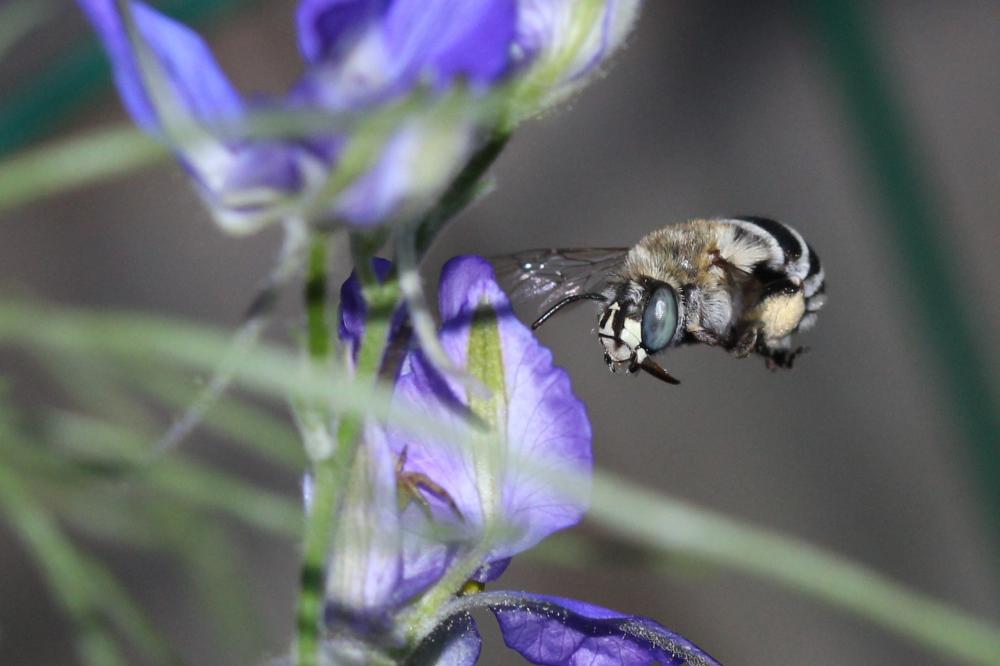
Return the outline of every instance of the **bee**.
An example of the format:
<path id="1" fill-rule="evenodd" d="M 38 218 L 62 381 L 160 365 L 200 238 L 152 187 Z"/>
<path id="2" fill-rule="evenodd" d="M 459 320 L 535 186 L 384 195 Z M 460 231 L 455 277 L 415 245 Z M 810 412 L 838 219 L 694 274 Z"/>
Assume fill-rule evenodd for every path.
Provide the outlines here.
<path id="1" fill-rule="evenodd" d="M 531 325 L 535 330 L 567 305 L 585 300 L 601 302 L 596 332 L 604 351 L 604 359 L 611 371 L 633 373 L 642 370 L 667 383 L 680 383 L 652 357 L 668 348 L 697 343 L 720 347 L 743 359 L 754 353 L 764 358 L 769 368 L 789 368 L 804 348 L 792 346 L 794 334 L 812 327 L 825 300 L 825 275 L 818 255 L 795 229 L 766 217 L 742 217 L 692 220 L 666 226 L 648 234 L 631 248 L 569 249 L 530 250 L 494 260 L 499 278 L 510 287 L 512 300 L 542 299 L 543 312 Z"/>

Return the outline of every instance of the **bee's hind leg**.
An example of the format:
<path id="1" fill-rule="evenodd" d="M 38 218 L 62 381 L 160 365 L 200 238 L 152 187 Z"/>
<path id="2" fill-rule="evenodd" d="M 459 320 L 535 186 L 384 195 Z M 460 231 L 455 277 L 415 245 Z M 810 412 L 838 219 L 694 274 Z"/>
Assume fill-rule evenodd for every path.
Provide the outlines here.
<path id="1" fill-rule="evenodd" d="M 787 369 L 792 369 L 795 360 L 799 355 L 808 351 L 808 347 L 800 346 L 792 349 L 790 337 L 787 337 L 772 345 L 767 345 L 763 339 L 757 350 L 765 359 L 766 365 L 768 369 L 774 371 L 780 368 Z"/>
<path id="2" fill-rule="evenodd" d="M 751 327 L 741 335 L 732 349 L 732 353 L 738 358 L 742 359 L 747 357 L 754 352 L 758 348 L 759 330 L 755 327 Z"/>

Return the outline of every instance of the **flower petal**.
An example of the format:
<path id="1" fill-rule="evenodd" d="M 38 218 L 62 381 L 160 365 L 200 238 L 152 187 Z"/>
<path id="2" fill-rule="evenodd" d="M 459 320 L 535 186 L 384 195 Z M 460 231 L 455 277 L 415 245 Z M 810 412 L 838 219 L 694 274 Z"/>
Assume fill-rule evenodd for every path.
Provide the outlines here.
<path id="1" fill-rule="evenodd" d="M 512 0 L 395 0 L 387 12 L 384 31 L 389 50 L 401 60 L 407 77 L 419 77 L 435 84 L 446 84 L 458 75 L 475 84 L 487 84 L 501 76 L 509 66 L 517 16 L 516 2 Z"/>
<path id="2" fill-rule="evenodd" d="M 424 640 L 414 653 L 406 662 L 407 666 L 471 666 L 476 663 L 481 651 L 482 642 L 475 623 L 470 615 L 462 613 L 450 618 L 444 623 L 438 626 L 432 634 Z"/>
<path id="3" fill-rule="evenodd" d="M 132 118 L 147 132 L 159 134 L 167 123 L 182 121 L 211 123 L 239 118 L 246 110 L 243 101 L 219 67 L 206 43 L 193 31 L 140 2 L 133 2 L 133 16 L 142 39 L 149 48 L 166 83 L 168 100 L 154 100 L 139 65 L 139 60 L 115 0 L 77 0 L 98 33 L 111 60 L 119 93 Z M 292 142 L 266 141 L 227 141 L 206 134 L 199 140 L 173 147 L 198 186 L 201 195 L 221 226 L 231 233 L 249 233 L 273 219 L 272 209 L 287 197 L 308 188 L 310 183 L 319 180 L 322 167 L 317 157 Z"/>
<path id="4" fill-rule="evenodd" d="M 202 120 L 220 120 L 239 116 L 243 110 L 243 102 L 218 65 L 205 42 L 195 33 L 183 25 L 161 14 L 144 3 L 135 2 L 133 14 L 140 34 L 150 47 L 167 79 L 178 106 L 192 118 Z M 98 33 L 112 62 L 116 84 L 128 110 L 138 124 L 148 131 L 156 131 L 161 122 L 152 103 L 121 16 L 113 0 L 77 0 Z"/>
<path id="5" fill-rule="evenodd" d="M 341 194 L 334 209 L 335 217 L 357 226 L 370 226 L 405 217 L 410 213 L 422 211 L 440 194 L 458 171 L 471 151 L 473 138 L 476 130 L 472 123 L 458 120 L 445 123 L 433 118 L 412 118 L 403 123 L 387 142 L 371 168 Z"/>
<path id="6" fill-rule="evenodd" d="M 353 39 L 376 19 L 384 2 L 380 0 L 302 0 L 299 5 L 296 17 L 300 47 L 306 60 L 314 63 L 321 60 L 339 58 L 352 43 Z"/>
<path id="7" fill-rule="evenodd" d="M 525 75 L 525 83 L 528 87 L 539 86 L 543 88 L 541 99 L 537 101 L 541 108 L 559 101 L 585 82 L 613 53 L 621 45 L 633 26 L 641 5 L 641 0 L 604 0 L 601 7 L 594 8 L 592 3 L 583 3 L 572 0 L 518 0 L 517 48 L 520 57 L 531 64 Z M 577 41 L 576 36 L 581 28 L 585 31 L 582 42 Z"/>
<path id="8" fill-rule="evenodd" d="M 679 666 L 720 666 L 719 662 L 685 638 L 644 617 L 626 615 L 580 601 L 523 593 L 495 594 L 505 600 L 489 604 L 497 619 L 506 644 L 532 663 L 544 666 L 645 666 L 652 664 Z"/>
<path id="9" fill-rule="evenodd" d="M 591 468 L 591 430 L 584 405 L 573 394 L 567 373 L 553 365 L 551 353 L 536 341 L 530 330 L 515 318 L 505 294 L 496 282 L 490 264 L 480 257 L 461 257 L 448 262 L 443 271 L 439 301 L 443 321 L 442 344 L 458 367 L 468 369 L 480 362 L 478 341 L 471 353 L 473 329 L 486 311 L 487 333 L 494 336 L 499 348 L 488 352 L 498 354 L 500 395 L 495 395 L 499 431 L 504 435 L 500 449 L 478 446 L 452 447 L 393 432 L 390 439 L 395 450 L 408 449 L 407 469 L 420 473 L 442 485 L 463 515 L 460 521 L 441 498 L 429 497 L 438 526 L 447 525 L 464 534 L 469 543 L 477 543 L 488 534 L 490 541 L 484 564 L 505 559 L 538 543 L 548 534 L 579 522 L 585 504 L 556 490 L 547 480 L 553 471 L 570 469 L 584 476 Z M 458 380 L 442 376 L 416 352 L 397 384 L 397 398 L 459 428 L 469 428 L 471 438 L 477 437 L 467 418 L 472 400 Z"/>
<path id="10" fill-rule="evenodd" d="M 365 74 L 367 96 L 379 88 L 397 93 L 413 85 L 418 78 L 436 85 L 448 84 L 457 76 L 475 83 L 490 83 L 506 71 L 510 63 L 510 48 L 514 37 L 517 13 L 514 0 L 303 0 L 298 11 L 300 42 L 305 57 L 314 64 L 322 62 L 341 70 Z M 337 77 L 345 85 L 358 80 L 356 76 Z"/>
<path id="11" fill-rule="evenodd" d="M 402 565 L 402 544 L 397 499 L 395 461 L 379 428 L 367 428 L 364 445 L 359 448 L 344 491 L 327 569 L 326 620 L 328 625 L 351 629 L 359 635 L 369 635 L 386 631 L 389 627 L 390 613 Z"/>
<path id="12" fill-rule="evenodd" d="M 364 300 L 361 283 L 356 271 L 352 271 L 347 280 L 341 285 L 340 292 L 339 321 L 339 336 L 341 340 L 351 345 L 352 351 L 355 356 L 364 331 L 367 312 L 367 305 Z M 372 268 L 379 283 L 383 283 L 392 270 L 392 263 L 388 260 L 378 257 L 372 257 Z"/>

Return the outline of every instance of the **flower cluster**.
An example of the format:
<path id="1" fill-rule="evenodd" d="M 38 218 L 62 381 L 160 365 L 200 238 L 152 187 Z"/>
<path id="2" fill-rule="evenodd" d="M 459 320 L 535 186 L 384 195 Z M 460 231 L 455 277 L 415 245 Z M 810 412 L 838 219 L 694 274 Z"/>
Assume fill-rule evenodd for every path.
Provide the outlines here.
<path id="1" fill-rule="evenodd" d="M 466 666 L 477 662 L 482 644 L 470 611 L 482 607 L 494 612 L 507 645 L 533 664 L 557 666 L 584 664 L 717 664 L 696 646 L 647 618 L 625 615 L 579 601 L 512 591 L 485 591 L 515 557 L 554 532 L 577 524 L 586 509 L 592 463 L 590 422 L 565 373 L 515 315 L 487 260 L 473 256 L 454 259 L 443 268 L 439 298 L 442 325 L 436 333 L 419 295 L 403 287 L 416 273 L 415 253 L 400 250 L 399 288 L 409 300 L 377 328 L 354 276 L 341 289 L 340 338 L 359 381 L 374 381 L 377 374 L 392 380 L 394 408 L 437 426 L 434 431 L 371 422 L 339 440 L 338 458 L 329 446 L 312 455 L 317 482 L 306 481 L 307 533 L 300 618 L 300 663 L 315 664 L 316 629 L 323 624 L 321 651 L 325 663 Z M 300 0 L 297 16 L 299 43 L 306 65 L 304 74 L 281 99 L 250 100 L 234 89 L 198 35 L 143 3 L 127 0 L 78 0 L 106 46 L 124 104 L 141 127 L 169 142 L 224 229 L 246 233 L 275 218 L 334 224 L 351 229 L 360 248 L 371 238 L 359 232 L 425 211 L 486 142 L 486 136 L 509 133 L 519 121 L 564 98 L 588 79 L 627 36 L 640 0 Z M 250 130 L 261 109 L 330 119 L 330 123 L 293 136 L 267 136 Z M 384 338 L 395 362 L 374 370 L 363 363 L 367 338 Z M 376 259 L 372 271 L 379 281 L 394 279 L 392 265 Z M 317 410 L 324 442 L 332 441 L 327 412 Z M 411 324 L 421 342 L 409 343 Z"/>
<path id="2" fill-rule="evenodd" d="M 317 212 L 323 218 L 355 227 L 368 227 L 398 219 L 426 206 L 447 184 L 489 132 L 508 131 L 520 119 L 565 96 L 587 79 L 626 36 L 638 8 L 638 0 L 575 1 L 557 0 L 301 0 L 297 15 L 299 44 L 307 69 L 282 98 L 261 100 L 244 97 L 231 84 L 199 35 L 143 3 L 114 0 L 77 0 L 107 47 L 119 92 L 129 112 L 140 126 L 172 144 L 218 222 L 229 232 L 249 232 L 274 219 Z M 329 114 L 332 126 L 287 139 L 259 137 L 239 125 L 258 111 Z M 403 110 L 373 129 L 367 121 L 385 110 Z"/>
<path id="3" fill-rule="evenodd" d="M 440 288 L 441 342 L 454 364 L 487 385 L 490 395 L 482 395 L 434 369 L 416 347 L 407 353 L 394 387 L 400 407 L 418 410 L 462 435 L 463 446 L 375 426 L 369 428 L 356 460 L 327 567 L 327 653 L 332 663 L 372 663 L 410 657 L 410 663 L 463 665 L 476 663 L 481 639 L 468 612 L 473 607 L 488 607 L 496 615 L 507 645 L 535 664 L 716 664 L 714 660 L 685 639 L 642 617 L 628 616 L 582 602 L 519 592 L 481 592 L 481 585 L 499 577 L 513 556 L 535 545 L 551 533 L 578 523 L 585 509 L 585 487 L 567 493 L 551 481 L 553 472 L 586 481 L 591 467 L 591 429 L 584 405 L 573 393 L 567 373 L 553 364 L 552 355 L 516 317 L 488 262 L 477 257 L 459 257 L 444 266 Z M 341 332 L 353 343 L 361 334 L 364 318 L 358 282 L 353 278 L 343 287 Z"/>

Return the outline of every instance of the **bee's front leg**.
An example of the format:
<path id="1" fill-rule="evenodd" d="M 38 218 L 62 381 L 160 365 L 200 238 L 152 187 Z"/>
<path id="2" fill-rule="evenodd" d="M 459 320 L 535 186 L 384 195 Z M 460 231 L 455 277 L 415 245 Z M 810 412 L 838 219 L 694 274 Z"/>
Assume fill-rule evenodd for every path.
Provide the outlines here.
<path id="1" fill-rule="evenodd" d="M 704 328 L 698 328 L 696 329 L 688 329 L 688 333 L 694 341 L 711 346 L 718 346 L 722 342 L 716 334 Z"/>

